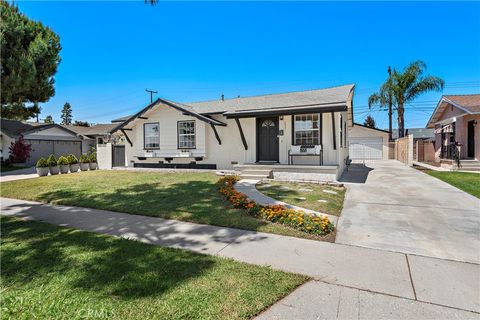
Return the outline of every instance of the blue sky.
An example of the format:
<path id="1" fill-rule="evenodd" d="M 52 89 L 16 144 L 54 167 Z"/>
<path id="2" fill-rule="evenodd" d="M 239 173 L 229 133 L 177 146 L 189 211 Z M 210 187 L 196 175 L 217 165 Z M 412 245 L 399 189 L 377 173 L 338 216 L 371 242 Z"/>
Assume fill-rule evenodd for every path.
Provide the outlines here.
<path id="1" fill-rule="evenodd" d="M 355 120 L 360 123 L 370 111 L 366 105 L 368 96 L 377 89 L 386 78 L 388 66 L 402 68 L 411 61 L 421 59 L 427 63 L 429 73 L 443 78 L 446 82 L 445 94 L 480 93 L 480 3 L 416 2 L 393 3 L 371 2 L 336 3 L 318 2 L 293 3 L 285 2 L 206 2 L 162 2 L 153 7 L 140 0 L 132 2 L 18 2 L 20 10 L 32 19 L 39 20 L 59 34 L 63 48 L 61 52 L 62 61 L 56 76 L 56 95 L 43 105 L 41 119 L 50 113 L 58 122 L 61 108 L 67 100 L 72 105 L 74 119 L 98 123 L 135 112 L 150 101 L 145 87 L 159 92 L 158 96 L 182 102 L 216 99 L 223 93 L 227 97 L 243 96 L 320 88 L 350 83 L 356 83 L 355 104 Z M 406 127 L 423 127 L 442 93 L 432 93 L 419 97 L 415 105 L 406 108 Z M 387 113 L 383 111 L 371 111 L 379 127 L 388 127 Z"/>

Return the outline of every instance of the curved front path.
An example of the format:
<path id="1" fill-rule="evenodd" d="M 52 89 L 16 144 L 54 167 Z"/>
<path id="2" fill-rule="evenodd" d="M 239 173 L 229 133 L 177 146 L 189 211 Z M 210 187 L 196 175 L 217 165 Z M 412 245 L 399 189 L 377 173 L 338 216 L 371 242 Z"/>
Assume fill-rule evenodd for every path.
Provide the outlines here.
<path id="1" fill-rule="evenodd" d="M 234 184 L 234 188 L 239 192 L 243 193 L 250 199 L 254 201 L 258 204 L 264 206 L 282 205 L 287 208 L 300 211 L 318 216 L 327 216 L 332 223 L 336 226 L 337 225 L 338 217 L 296 206 L 283 202 L 267 196 L 256 189 L 256 184 L 261 180 L 243 179 Z"/>
<path id="2" fill-rule="evenodd" d="M 338 243 L 402 252 L 480 264 L 480 200 L 442 181 L 394 160 L 370 162 L 362 169 L 368 173 L 366 181 L 358 183 L 346 183 L 347 190 L 343 210 L 338 223 L 336 241 Z M 348 175 L 361 175 L 362 165 L 353 165 L 344 178 L 348 181 Z"/>

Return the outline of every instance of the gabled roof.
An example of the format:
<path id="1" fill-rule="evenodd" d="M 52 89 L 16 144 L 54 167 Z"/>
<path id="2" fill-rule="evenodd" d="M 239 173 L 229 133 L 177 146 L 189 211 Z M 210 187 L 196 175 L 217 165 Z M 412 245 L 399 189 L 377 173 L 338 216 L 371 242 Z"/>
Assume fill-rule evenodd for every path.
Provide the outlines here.
<path id="1" fill-rule="evenodd" d="M 345 104 L 354 87 L 353 84 L 321 89 L 275 94 L 271 94 L 245 97 L 221 100 L 217 100 L 187 103 L 196 112 L 204 114 L 215 114 L 228 112 L 230 113 L 251 110 L 259 110 L 283 108 L 317 106 L 333 104 Z"/>
<path id="2" fill-rule="evenodd" d="M 437 106 L 429 120 L 426 127 L 429 128 L 434 128 L 436 123 L 438 122 L 446 107 L 450 105 L 456 107 L 460 109 L 467 114 L 480 114 L 480 94 L 470 94 L 466 95 L 444 95 L 440 100 L 437 105 Z"/>
<path id="3" fill-rule="evenodd" d="M 110 131 L 110 133 L 120 130 L 133 121 L 139 117 L 141 117 L 144 113 L 153 108 L 162 105 L 166 105 L 175 109 L 183 113 L 197 118 L 200 120 L 212 125 L 226 126 L 226 124 L 220 121 L 216 120 L 204 115 L 197 113 L 193 111 L 192 107 L 187 105 L 167 100 L 158 98 L 157 100 L 148 105 L 137 113 L 129 118 L 123 122 L 119 123 L 114 123 L 113 127 Z"/>
<path id="4" fill-rule="evenodd" d="M 38 131 L 45 130 L 49 128 L 56 127 L 68 132 L 74 136 L 77 136 L 77 133 L 69 129 L 57 124 L 36 123 L 30 122 L 24 122 L 16 120 L 6 119 L 0 118 L 0 128 L 3 133 L 13 138 L 15 138 L 21 135 L 26 135 L 33 132 Z"/>

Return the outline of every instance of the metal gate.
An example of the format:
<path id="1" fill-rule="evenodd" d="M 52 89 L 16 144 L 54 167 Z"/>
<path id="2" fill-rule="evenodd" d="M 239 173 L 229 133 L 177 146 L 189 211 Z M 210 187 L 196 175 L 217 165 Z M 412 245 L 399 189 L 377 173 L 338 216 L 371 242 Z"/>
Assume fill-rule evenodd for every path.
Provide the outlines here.
<path id="1" fill-rule="evenodd" d="M 383 138 L 379 137 L 373 138 L 350 138 L 349 145 L 349 155 L 350 159 L 355 160 L 383 160 Z"/>
<path id="2" fill-rule="evenodd" d="M 125 162 L 125 146 L 123 145 L 114 145 L 116 146 L 112 146 L 112 167 L 123 167 L 126 165 Z"/>

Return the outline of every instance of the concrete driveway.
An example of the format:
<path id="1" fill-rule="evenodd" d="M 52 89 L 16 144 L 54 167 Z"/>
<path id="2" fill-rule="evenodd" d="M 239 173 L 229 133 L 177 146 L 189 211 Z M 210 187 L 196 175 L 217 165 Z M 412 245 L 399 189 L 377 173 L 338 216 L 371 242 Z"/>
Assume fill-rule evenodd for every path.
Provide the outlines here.
<path id="1" fill-rule="evenodd" d="M 35 167 L 30 167 L 28 168 L 11 171 L 3 172 L 0 174 L 0 182 L 27 179 L 38 177 Z"/>
<path id="2" fill-rule="evenodd" d="M 397 161 L 391 160 L 367 163 L 367 165 L 353 165 L 343 179 L 347 187 L 344 207 L 337 226 L 336 242 L 339 243 L 454 260 L 476 263 L 480 263 L 480 200 L 452 186 L 415 169 L 408 167 Z"/>

